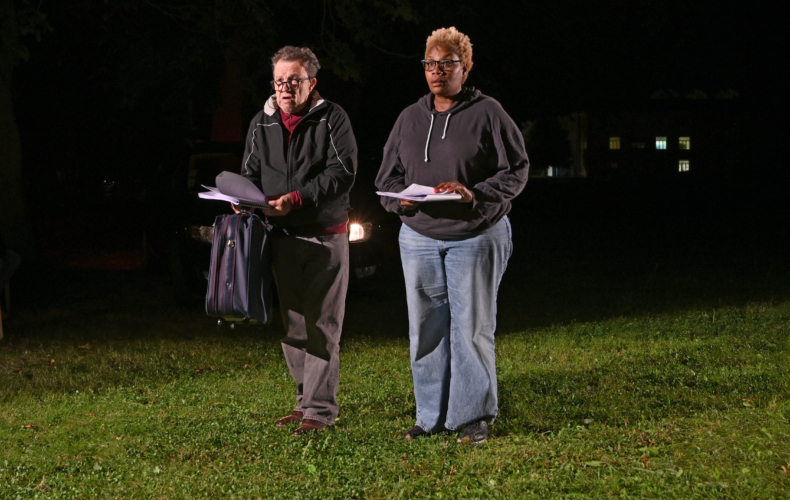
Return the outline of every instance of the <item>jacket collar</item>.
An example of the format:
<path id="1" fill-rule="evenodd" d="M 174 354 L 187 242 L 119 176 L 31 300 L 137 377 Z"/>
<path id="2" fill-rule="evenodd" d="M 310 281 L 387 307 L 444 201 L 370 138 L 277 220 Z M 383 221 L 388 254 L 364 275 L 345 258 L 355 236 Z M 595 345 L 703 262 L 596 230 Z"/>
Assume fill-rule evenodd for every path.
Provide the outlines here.
<path id="1" fill-rule="evenodd" d="M 266 102 L 263 109 L 264 113 L 269 116 L 273 116 L 279 109 L 279 106 L 276 101 L 276 97 L 273 93 Z M 307 105 L 309 110 L 308 113 L 317 107 L 324 103 L 324 101 L 320 96 L 316 90 L 313 90 L 309 96 Z"/>

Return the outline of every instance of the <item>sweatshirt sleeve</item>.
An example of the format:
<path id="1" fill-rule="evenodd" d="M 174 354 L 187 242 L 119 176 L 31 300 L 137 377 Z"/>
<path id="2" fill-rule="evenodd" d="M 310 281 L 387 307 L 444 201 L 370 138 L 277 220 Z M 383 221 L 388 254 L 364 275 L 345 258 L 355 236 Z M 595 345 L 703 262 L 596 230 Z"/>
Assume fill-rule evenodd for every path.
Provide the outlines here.
<path id="1" fill-rule="evenodd" d="M 375 183 L 378 191 L 399 193 L 406 188 L 405 177 L 405 170 L 399 158 L 398 147 L 401 123 L 402 123 L 402 114 L 396 122 L 384 148 L 382 163 L 376 178 Z M 402 215 L 409 212 L 401 206 L 398 199 L 386 196 L 381 196 L 380 199 L 382 205 L 387 211 Z"/>
<path id="2" fill-rule="evenodd" d="M 304 206 L 320 206 L 324 200 L 334 198 L 340 194 L 351 190 L 357 170 L 357 145 L 348 116 L 342 108 L 336 106 L 326 121 L 330 138 L 328 150 L 326 152 L 327 162 L 324 171 L 309 181 L 299 192 Z"/>
<path id="3" fill-rule="evenodd" d="M 484 181 L 478 183 L 472 187 L 474 196 L 472 209 L 484 215 L 489 212 L 493 205 L 497 205 L 515 198 L 524 188 L 528 179 L 529 161 L 525 148 L 523 136 L 511 118 L 500 107 L 498 116 L 494 116 L 492 122 L 492 131 L 497 160 L 497 173 Z"/>

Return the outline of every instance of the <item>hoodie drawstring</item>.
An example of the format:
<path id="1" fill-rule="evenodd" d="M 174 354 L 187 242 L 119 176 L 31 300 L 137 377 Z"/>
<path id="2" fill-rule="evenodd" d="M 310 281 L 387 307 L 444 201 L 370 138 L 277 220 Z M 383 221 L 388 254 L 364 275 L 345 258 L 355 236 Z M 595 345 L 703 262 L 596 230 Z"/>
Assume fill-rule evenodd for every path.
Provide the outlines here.
<path id="1" fill-rule="evenodd" d="M 425 149 L 425 157 L 424 161 L 427 162 L 429 161 L 428 156 L 428 148 L 429 146 L 432 129 L 434 122 L 434 116 L 435 115 L 431 114 L 431 121 L 427 138 Z"/>
<path id="2" fill-rule="evenodd" d="M 426 141 L 425 152 L 425 157 L 424 161 L 427 162 L 429 161 L 428 154 L 430 139 L 434 122 L 435 115 L 431 113 L 431 123 L 429 129 L 428 136 Z M 449 113 L 447 116 L 441 139 L 445 139 L 446 135 L 446 131 L 449 123 L 449 119 L 452 113 Z"/>

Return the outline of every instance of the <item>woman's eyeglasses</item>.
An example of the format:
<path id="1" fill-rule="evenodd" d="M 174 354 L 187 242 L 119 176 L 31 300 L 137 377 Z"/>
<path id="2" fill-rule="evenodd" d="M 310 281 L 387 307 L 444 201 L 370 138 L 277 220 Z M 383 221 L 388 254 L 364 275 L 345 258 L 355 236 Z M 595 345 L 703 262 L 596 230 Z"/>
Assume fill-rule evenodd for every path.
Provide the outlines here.
<path id="1" fill-rule="evenodd" d="M 461 60 L 442 60 L 438 61 L 434 60 L 421 60 L 425 71 L 431 71 L 435 69 L 438 64 L 441 71 L 447 71 L 451 69 L 455 63 L 461 62 Z"/>
<path id="2" fill-rule="evenodd" d="M 308 81 L 312 78 L 305 78 L 303 79 L 293 79 L 285 81 L 278 80 L 274 80 L 270 82 L 274 90 L 281 91 L 286 89 L 291 90 L 299 86 L 303 81 Z"/>

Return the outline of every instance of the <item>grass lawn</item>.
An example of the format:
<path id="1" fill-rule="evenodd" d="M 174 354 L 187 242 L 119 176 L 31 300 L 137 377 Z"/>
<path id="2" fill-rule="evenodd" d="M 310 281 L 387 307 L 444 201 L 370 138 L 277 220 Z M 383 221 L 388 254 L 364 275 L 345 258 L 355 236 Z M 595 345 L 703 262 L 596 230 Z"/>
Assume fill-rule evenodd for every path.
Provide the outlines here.
<path id="1" fill-rule="evenodd" d="M 403 286 L 394 278 L 375 293 L 350 295 L 341 353 L 340 418 L 332 430 L 299 439 L 272 424 L 292 408 L 294 389 L 279 348 L 280 327 L 220 329 L 199 310 L 173 307 L 166 278 L 146 273 L 54 273 L 49 284 L 52 293 L 36 307 L 19 307 L 7 325 L 0 348 L 0 498 L 526 498 L 790 498 L 790 298 L 787 248 L 758 228 L 734 238 L 728 229 L 713 228 L 700 216 L 680 230 L 673 230 L 666 216 L 648 217 L 637 232 L 627 219 L 590 215 L 574 226 L 560 202 L 543 219 L 555 217 L 541 227 L 530 206 L 513 215 L 516 253 L 501 287 L 497 344 L 500 412 L 487 442 L 478 446 L 457 444 L 454 436 L 438 435 L 408 443 L 402 436 L 413 424 L 415 409 L 409 365 Z"/>
<path id="2" fill-rule="evenodd" d="M 439 435 L 409 443 L 401 436 L 413 423 L 415 411 L 404 332 L 370 332 L 365 322 L 351 318 L 342 350 L 341 416 L 334 429 L 310 438 L 295 438 L 272 423 L 292 407 L 293 389 L 279 348 L 277 327 L 223 330 L 195 311 L 166 308 L 142 311 L 157 300 L 133 301 L 145 291 L 155 298 L 164 293 L 150 277 L 95 276 L 88 288 L 118 291 L 108 311 L 106 301 L 75 294 L 65 303 L 38 314 L 23 312 L 14 322 L 18 333 L 0 349 L 0 443 L 0 498 L 210 497 L 275 498 L 480 498 L 540 496 L 562 498 L 616 496 L 666 498 L 790 498 L 790 367 L 788 363 L 790 303 L 740 307 L 549 326 L 500 334 L 497 347 L 501 411 L 487 443 L 477 446 L 456 444 L 454 436 Z M 349 312 L 355 317 L 374 307 L 373 299 L 359 298 Z"/>

